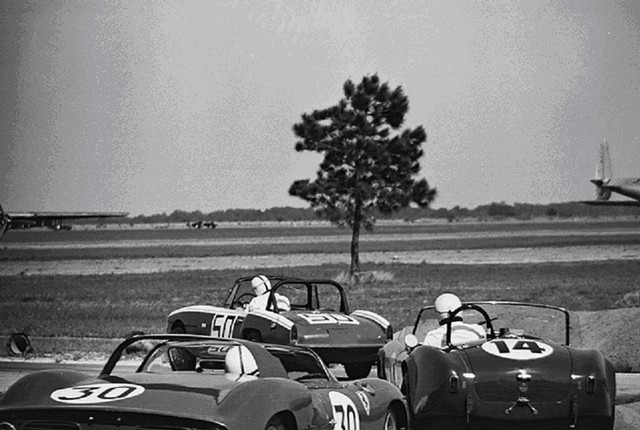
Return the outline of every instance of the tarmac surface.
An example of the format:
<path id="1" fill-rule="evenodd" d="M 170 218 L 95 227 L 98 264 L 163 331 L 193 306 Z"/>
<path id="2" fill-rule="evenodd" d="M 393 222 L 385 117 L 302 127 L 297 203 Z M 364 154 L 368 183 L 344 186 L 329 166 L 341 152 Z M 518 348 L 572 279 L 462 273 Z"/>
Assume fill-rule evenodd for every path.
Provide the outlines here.
<path id="1" fill-rule="evenodd" d="M 99 361 L 57 362 L 44 359 L 27 360 L 23 359 L 2 359 L 0 363 L 0 393 L 4 392 L 7 388 L 21 377 L 25 375 L 39 370 L 62 369 L 84 372 L 90 375 L 98 375 L 105 362 Z M 617 390 L 616 401 L 616 422 L 613 430 L 637 430 L 640 426 L 640 403 L 626 403 L 640 398 L 640 374 L 630 374 L 618 373 L 616 377 Z M 126 365 L 121 368 L 123 373 L 135 371 L 135 365 Z M 340 368 L 334 373 L 338 377 L 342 376 Z M 370 376 L 375 376 L 374 369 Z"/>

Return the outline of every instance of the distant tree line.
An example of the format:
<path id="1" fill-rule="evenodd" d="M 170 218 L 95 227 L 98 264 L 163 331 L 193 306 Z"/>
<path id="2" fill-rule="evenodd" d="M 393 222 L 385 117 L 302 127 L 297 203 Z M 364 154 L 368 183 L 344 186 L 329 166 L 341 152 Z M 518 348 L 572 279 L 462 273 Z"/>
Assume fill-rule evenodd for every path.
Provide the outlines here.
<path id="1" fill-rule="evenodd" d="M 456 206 L 452 208 L 404 208 L 392 214 L 383 214 L 378 211 L 375 215 L 378 220 L 402 220 L 408 222 L 414 222 L 421 219 L 442 219 L 452 222 L 471 219 L 478 221 L 505 220 L 524 220 L 538 218 L 558 219 L 579 218 L 616 217 L 640 216 L 640 207 L 590 206 L 575 202 L 555 203 L 545 205 L 516 203 L 512 205 L 502 202 L 496 202 L 486 205 L 482 205 L 472 209 Z M 275 207 L 263 210 L 253 209 L 231 209 L 206 213 L 197 210 L 193 211 L 175 210 L 169 214 L 140 215 L 127 218 L 124 222 L 132 224 L 180 224 L 202 220 L 220 222 L 272 222 L 315 221 L 320 219 L 311 208 Z M 122 219 L 111 222 L 123 223 Z"/>

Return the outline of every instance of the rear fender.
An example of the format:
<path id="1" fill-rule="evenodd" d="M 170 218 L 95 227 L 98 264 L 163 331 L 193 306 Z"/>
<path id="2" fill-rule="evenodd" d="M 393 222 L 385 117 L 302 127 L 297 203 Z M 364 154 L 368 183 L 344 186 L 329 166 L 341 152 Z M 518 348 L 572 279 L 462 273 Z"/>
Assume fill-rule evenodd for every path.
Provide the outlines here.
<path id="1" fill-rule="evenodd" d="M 313 411 L 312 398 L 308 389 L 296 382 L 280 378 L 262 378 L 252 381 L 246 382 L 226 393 L 222 394 L 219 400 L 219 411 L 222 416 L 227 416 L 230 421 L 238 420 L 238 411 L 247 411 L 241 414 L 242 428 L 265 428 L 268 419 L 273 416 L 288 411 L 296 422 L 296 428 L 307 428 L 312 427 Z M 326 417 L 326 422 L 330 419 Z"/>
<path id="2" fill-rule="evenodd" d="M 281 344 L 290 344 L 290 332 L 294 325 L 292 321 L 282 315 L 267 311 L 254 311 L 248 313 L 244 319 L 241 328 L 242 336 L 245 337 L 245 334 L 252 330 L 257 330 L 261 335 L 262 342 Z"/>
<path id="3" fill-rule="evenodd" d="M 597 350 L 582 350 L 570 348 L 573 366 L 572 373 L 572 381 L 575 385 L 578 411 L 578 415 L 589 415 L 610 416 L 614 408 L 616 387 L 615 371 L 611 362 L 607 359 Z M 587 389 L 587 384 L 593 384 L 594 390 Z"/>
<path id="4" fill-rule="evenodd" d="M 457 363 L 457 356 L 451 356 L 438 348 L 427 346 L 421 346 L 414 350 L 404 363 L 403 368 L 405 375 L 405 393 L 409 400 L 409 405 L 412 415 L 419 418 L 439 414 L 464 416 L 465 412 L 465 400 L 466 396 L 462 389 L 454 393 L 450 392 L 450 381 L 452 376 L 456 375 L 461 379 L 464 369 L 461 363 Z"/>
<path id="5" fill-rule="evenodd" d="M 51 393 L 58 389 L 78 385 L 79 382 L 90 380 L 90 376 L 76 371 L 60 370 L 46 370 L 32 373 L 23 377 L 13 384 L 0 398 L 0 407 L 6 406 L 17 407 L 22 405 L 27 406 L 32 406 L 40 401 L 42 405 L 58 405 L 50 399 Z"/>

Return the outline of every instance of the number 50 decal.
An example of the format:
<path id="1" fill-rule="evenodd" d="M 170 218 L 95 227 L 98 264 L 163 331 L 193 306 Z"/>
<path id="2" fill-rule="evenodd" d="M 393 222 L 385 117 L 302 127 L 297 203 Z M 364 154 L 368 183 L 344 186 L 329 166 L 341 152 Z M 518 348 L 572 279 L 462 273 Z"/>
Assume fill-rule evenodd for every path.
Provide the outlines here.
<path id="1" fill-rule="evenodd" d="M 130 398 L 140 395 L 145 391 L 144 387 L 132 384 L 120 383 L 108 383 L 106 384 L 99 384 L 79 386 L 61 389 L 54 391 L 50 396 L 53 400 L 64 403 L 79 404 L 91 404 L 108 402 Z"/>
<path id="2" fill-rule="evenodd" d="M 345 395 L 341 393 L 331 391 L 329 395 L 333 410 L 334 426 L 334 430 L 360 430 L 360 420 L 358 411 L 353 401 Z"/>
<path id="3" fill-rule="evenodd" d="M 211 336 L 223 338 L 231 338 L 233 335 L 233 331 L 238 317 L 237 315 L 219 314 L 215 314 L 212 319 L 211 326 Z"/>

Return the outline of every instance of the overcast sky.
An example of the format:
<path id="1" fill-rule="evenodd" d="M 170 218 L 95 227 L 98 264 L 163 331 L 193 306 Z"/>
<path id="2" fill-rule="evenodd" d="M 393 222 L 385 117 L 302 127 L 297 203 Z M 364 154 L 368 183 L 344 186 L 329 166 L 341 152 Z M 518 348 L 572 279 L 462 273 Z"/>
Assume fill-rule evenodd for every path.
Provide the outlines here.
<path id="1" fill-rule="evenodd" d="M 634 0 L 428 1 L 204 1 L 0 0 L 0 201 L 6 210 L 126 210 L 134 215 L 198 209 L 204 212 L 234 208 L 306 207 L 305 201 L 287 195 L 293 180 L 314 177 L 321 158 L 316 154 L 295 152 L 292 128 L 302 113 L 335 105 L 342 96 L 342 83 L 376 73 L 393 87 L 402 85 L 411 105 L 404 126 L 424 126 L 428 135 L 421 175 L 440 191 L 434 207 L 472 207 L 493 202 L 544 204 L 593 198 L 595 193 L 589 180 L 594 174 L 599 142 L 606 138 L 610 142 L 614 167 L 619 176 L 640 176 L 640 3 Z"/>

